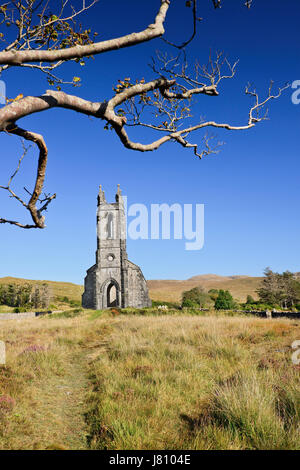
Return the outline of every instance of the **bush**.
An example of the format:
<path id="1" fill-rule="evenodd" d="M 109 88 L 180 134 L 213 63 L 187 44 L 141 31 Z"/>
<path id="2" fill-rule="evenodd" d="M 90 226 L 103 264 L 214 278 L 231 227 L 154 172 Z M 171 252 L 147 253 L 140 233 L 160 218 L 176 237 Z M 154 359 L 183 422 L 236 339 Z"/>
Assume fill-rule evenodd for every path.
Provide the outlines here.
<path id="1" fill-rule="evenodd" d="M 215 302 L 218 296 L 219 292 L 219 290 L 217 289 L 211 289 L 208 291 L 209 297 L 210 295 L 211 300 Z"/>
<path id="2" fill-rule="evenodd" d="M 225 290 L 220 290 L 217 298 L 215 302 L 215 309 L 218 310 L 231 310 L 237 308 L 237 305 L 232 296 L 228 290 L 224 291 Z"/>
<path id="3" fill-rule="evenodd" d="M 182 307 L 186 307 L 191 308 L 199 307 L 199 305 L 194 301 L 190 299 L 184 299 L 182 302 Z"/>
<path id="4" fill-rule="evenodd" d="M 281 310 L 281 308 L 279 305 L 275 305 L 275 306 L 271 304 L 262 303 L 258 301 L 256 301 L 250 304 L 244 303 L 245 304 L 240 304 L 241 309 L 246 310 L 256 311 L 260 311 L 273 310 L 274 307 L 277 310 Z"/>
<path id="5" fill-rule="evenodd" d="M 183 292 L 182 297 L 182 307 L 195 307 L 202 308 L 206 306 L 210 301 L 210 297 L 206 291 L 201 287 L 195 287 L 188 291 Z"/>
<path id="6" fill-rule="evenodd" d="M 29 307 L 25 307 L 26 306 L 22 307 L 16 307 L 13 309 L 13 313 L 21 313 L 29 311 Z"/>
<path id="7" fill-rule="evenodd" d="M 247 295 L 247 297 L 246 304 L 251 305 L 251 304 L 255 304 L 255 300 L 254 299 L 251 295 Z"/>

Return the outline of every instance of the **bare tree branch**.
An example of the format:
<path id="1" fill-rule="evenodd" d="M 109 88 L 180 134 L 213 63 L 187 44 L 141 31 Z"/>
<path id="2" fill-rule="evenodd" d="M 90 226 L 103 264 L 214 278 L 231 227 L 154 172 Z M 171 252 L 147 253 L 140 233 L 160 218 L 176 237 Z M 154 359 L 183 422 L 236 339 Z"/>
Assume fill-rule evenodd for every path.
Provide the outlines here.
<path id="1" fill-rule="evenodd" d="M 108 40 L 85 45 L 77 45 L 73 47 L 61 48 L 56 50 L 42 49 L 40 50 L 28 48 L 27 50 L 17 50 L 13 49 L 14 45 L 10 45 L 6 50 L 0 53 L 0 64 L 6 65 L 19 66 L 25 63 L 48 62 L 53 62 L 69 60 L 95 55 L 110 51 L 132 46 L 141 43 L 148 41 L 161 36 L 164 34 L 164 26 L 163 26 L 170 3 L 170 0 L 161 0 L 161 4 L 153 24 L 151 24 L 144 30 Z"/>
<path id="2" fill-rule="evenodd" d="M 270 100 L 277 99 L 288 86 L 279 89 L 275 94 L 272 90 L 273 84 L 271 81 L 267 96 L 261 100 L 255 89 L 248 85 L 245 93 L 254 100 L 243 123 L 239 125 L 211 120 L 198 119 L 192 123 L 191 103 L 202 95 L 218 97 L 222 81 L 235 77 L 237 62 L 231 64 L 220 52 L 213 58 L 211 54 L 206 65 L 196 63 L 191 71 L 187 62 L 184 49 L 192 41 L 196 34 L 198 21 L 197 12 L 197 0 L 186 1 L 187 5 L 192 7 L 193 27 L 190 35 L 181 45 L 166 41 L 181 51 L 178 55 L 170 58 L 159 52 L 151 66 L 156 78 L 147 82 L 143 79 L 132 84 L 130 77 L 119 81 L 114 90 L 116 94 L 105 100 L 93 102 L 60 91 L 60 85 L 65 83 L 74 84 L 74 80 L 67 82 L 56 75 L 56 70 L 66 61 L 73 60 L 79 62 L 86 57 L 139 44 L 164 35 L 164 24 L 171 0 L 161 0 L 154 22 L 142 31 L 134 32 L 124 36 L 98 42 L 90 37 L 91 31 L 75 27 L 75 18 L 93 6 L 97 0 L 90 0 L 89 5 L 82 0 L 82 7 L 76 10 L 71 5 L 69 0 L 62 0 L 60 9 L 55 16 L 50 12 L 47 0 L 26 0 L 26 7 L 22 1 L 12 0 L 0 7 L 0 24 L 12 22 L 17 28 L 17 37 L 8 44 L 0 54 L 0 73 L 10 67 L 16 66 L 36 69 L 46 74 L 50 85 L 58 84 L 58 91 L 49 90 L 40 96 L 27 96 L 23 99 L 21 94 L 0 110 L 0 131 L 15 135 L 36 144 L 39 154 L 36 176 L 33 191 L 23 188 L 29 198 L 28 202 L 12 190 L 12 183 L 18 173 L 27 150 L 23 144 L 23 154 L 20 158 L 16 169 L 11 176 L 7 185 L 0 188 L 6 191 L 28 211 L 32 220 L 31 224 L 24 224 L 19 221 L 0 218 L 0 222 L 14 225 L 23 228 L 45 228 L 45 218 L 43 214 L 57 195 L 44 193 L 42 197 L 48 157 L 48 151 L 42 135 L 20 128 L 17 123 L 22 118 L 53 108 L 69 109 L 104 121 L 106 129 L 112 129 L 125 147 L 132 150 L 143 152 L 154 151 L 167 142 L 177 143 L 185 148 L 190 148 L 198 158 L 217 153 L 222 142 L 213 143 L 214 137 L 205 133 L 202 137 L 202 146 L 189 140 L 192 133 L 199 130 L 207 131 L 211 128 L 233 131 L 250 129 L 267 118 L 266 105 Z M 150 130 L 151 143 L 136 142 L 127 134 L 136 125 Z M 211 0 L 215 8 L 220 8 L 222 0 Z M 249 9 L 252 1 L 243 2 Z M 71 9 L 70 13 L 65 12 L 68 5 Z M 1 36 L 0 41 L 7 40 Z"/>
<path id="3" fill-rule="evenodd" d="M 2 185 L 0 185 L 0 189 L 2 189 L 8 191 L 11 197 L 19 201 L 23 206 L 27 208 L 27 204 L 18 196 L 16 194 L 11 188 L 11 185 L 13 181 L 20 169 L 21 165 L 22 162 L 30 147 L 26 147 L 23 140 L 22 141 L 23 153 L 19 159 L 18 164 L 15 170 L 11 176 L 10 177 L 8 182 L 6 186 Z"/>
<path id="4" fill-rule="evenodd" d="M 184 49 L 187 45 L 191 43 L 195 37 L 197 33 L 197 23 L 203 20 L 203 19 L 204 18 L 196 16 L 198 15 L 197 10 L 198 4 L 198 0 L 186 0 L 185 2 L 186 6 L 192 9 L 192 33 L 190 37 L 186 40 L 180 44 L 177 44 L 162 37 L 161 39 L 167 44 L 172 46 L 180 50 Z M 221 8 L 222 4 L 222 0 L 212 0 L 213 5 L 215 9 Z M 252 4 L 252 0 L 246 0 L 245 2 L 244 0 L 244 5 L 248 8 L 250 8 Z"/>
<path id="5" fill-rule="evenodd" d="M 22 204 L 29 212 L 32 218 L 33 224 L 23 224 L 17 221 L 8 220 L 3 218 L 0 219 L 0 223 L 8 223 L 19 227 L 28 229 L 31 228 L 45 228 L 45 218 L 42 214 L 42 212 L 46 211 L 49 204 L 56 196 L 56 194 L 50 195 L 45 195 L 43 199 L 40 198 L 44 183 L 47 163 L 48 151 L 42 135 L 22 129 L 14 124 L 12 124 L 6 127 L 6 132 L 22 137 L 26 140 L 34 142 L 37 146 L 39 150 L 39 155 L 37 172 L 35 184 L 33 192 L 28 194 L 30 194 L 30 198 L 28 202 L 26 202 L 11 189 L 11 182 L 18 172 L 22 161 L 28 149 L 24 148 L 23 154 L 19 160 L 17 168 L 10 178 L 7 186 L 0 186 L 0 188 L 8 191 L 12 197 Z M 39 201 L 42 205 L 38 210 L 37 206 Z"/>
<path id="6" fill-rule="evenodd" d="M 186 140 L 186 136 L 188 135 L 175 137 L 175 140 L 183 146 L 183 147 L 188 148 L 193 148 L 195 156 L 199 157 L 201 159 L 205 156 L 206 156 L 219 153 L 219 147 L 224 146 L 224 142 L 217 142 L 213 147 L 209 142 L 215 138 L 215 136 L 210 136 L 207 134 L 203 135 L 204 148 L 202 151 L 198 151 L 199 144 L 192 144 Z"/>
<path id="7" fill-rule="evenodd" d="M 192 33 L 189 39 L 188 39 L 179 45 L 177 45 L 174 43 L 164 38 L 161 38 L 164 42 L 179 49 L 183 49 L 184 48 L 189 44 L 190 44 L 196 35 L 197 31 L 197 21 L 201 21 L 202 18 L 197 18 L 197 0 L 192 0 L 190 1 L 186 1 L 186 6 L 192 6 L 193 24 L 193 28 Z"/>

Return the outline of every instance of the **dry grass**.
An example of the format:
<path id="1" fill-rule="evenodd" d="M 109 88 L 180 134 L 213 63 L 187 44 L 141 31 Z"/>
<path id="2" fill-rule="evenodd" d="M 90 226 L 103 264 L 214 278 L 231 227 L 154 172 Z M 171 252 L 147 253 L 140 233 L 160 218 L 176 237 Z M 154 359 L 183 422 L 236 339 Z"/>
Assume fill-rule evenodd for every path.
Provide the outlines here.
<path id="1" fill-rule="evenodd" d="M 95 389 L 94 400 L 94 410 L 90 415 L 93 432 L 92 446 L 96 448 L 123 449 L 293 449 L 300 446 L 299 368 L 292 365 L 290 345 L 293 339 L 299 336 L 299 324 L 283 321 L 272 323 L 258 319 L 179 317 L 132 318 L 117 320 L 106 351 L 93 365 Z"/>
<path id="2" fill-rule="evenodd" d="M 7 343 L 7 366 L 0 366 L 0 449 L 104 449 L 295 449 L 300 447 L 299 426 L 300 421 L 299 368 L 291 363 L 291 342 L 299 337 L 299 322 L 287 320 L 264 320 L 253 318 L 202 317 L 190 316 L 151 316 L 98 314 L 87 311 L 75 318 L 41 318 L 17 322 L 7 321 L 0 322 L 0 338 Z"/>
<path id="3" fill-rule="evenodd" d="M 183 291 L 189 290 L 200 285 L 204 287 L 206 290 L 213 289 L 220 289 L 229 290 L 232 294 L 234 298 L 241 302 L 245 301 L 248 294 L 252 295 L 253 298 L 257 298 L 256 290 L 257 290 L 262 279 L 259 277 L 237 276 L 228 276 L 206 275 L 201 276 L 196 276 L 187 280 L 182 281 L 174 280 L 151 280 L 147 282 L 149 289 L 151 299 L 163 301 L 177 302 L 181 300 L 181 296 Z"/>
<path id="4" fill-rule="evenodd" d="M 91 324 L 82 317 L 59 319 L 45 317 L 15 322 L 11 321 L 1 321 L 0 326 L 0 339 L 5 341 L 7 352 L 7 361 L 6 366 L 0 366 L 0 396 L 11 397 L 15 403 L 12 410 L 2 410 L 0 405 L 0 449 L 86 449 L 86 439 L 88 431 L 84 415 L 87 397 L 89 392 L 88 367 L 84 345 L 100 337 L 103 326 L 92 329 Z"/>

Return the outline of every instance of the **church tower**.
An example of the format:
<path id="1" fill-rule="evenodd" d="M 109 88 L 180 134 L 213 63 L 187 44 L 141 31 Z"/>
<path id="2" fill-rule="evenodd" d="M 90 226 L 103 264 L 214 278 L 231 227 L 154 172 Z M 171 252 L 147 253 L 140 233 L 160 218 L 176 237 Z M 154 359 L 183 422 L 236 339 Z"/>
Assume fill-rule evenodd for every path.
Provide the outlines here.
<path id="1" fill-rule="evenodd" d="M 128 260 L 126 249 L 126 222 L 124 204 L 119 184 L 114 203 L 107 203 L 104 192 L 100 186 L 98 197 L 97 222 L 97 241 L 96 264 L 89 269 L 85 278 L 84 293 L 82 297 L 82 304 L 84 308 L 99 309 L 104 309 L 112 307 L 119 307 L 124 308 L 128 306 L 139 308 L 151 306 L 151 302 L 148 295 L 148 289 L 142 272 L 138 266 Z"/>

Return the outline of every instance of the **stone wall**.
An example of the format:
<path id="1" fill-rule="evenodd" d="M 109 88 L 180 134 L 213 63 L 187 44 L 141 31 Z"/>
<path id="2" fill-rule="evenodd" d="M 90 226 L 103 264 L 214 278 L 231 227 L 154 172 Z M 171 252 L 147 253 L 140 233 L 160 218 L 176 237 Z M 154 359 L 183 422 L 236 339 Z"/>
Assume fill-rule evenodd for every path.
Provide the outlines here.
<path id="1" fill-rule="evenodd" d="M 36 316 L 36 312 L 24 312 L 22 313 L 0 313 L 0 320 L 19 320 L 33 318 Z"/>

